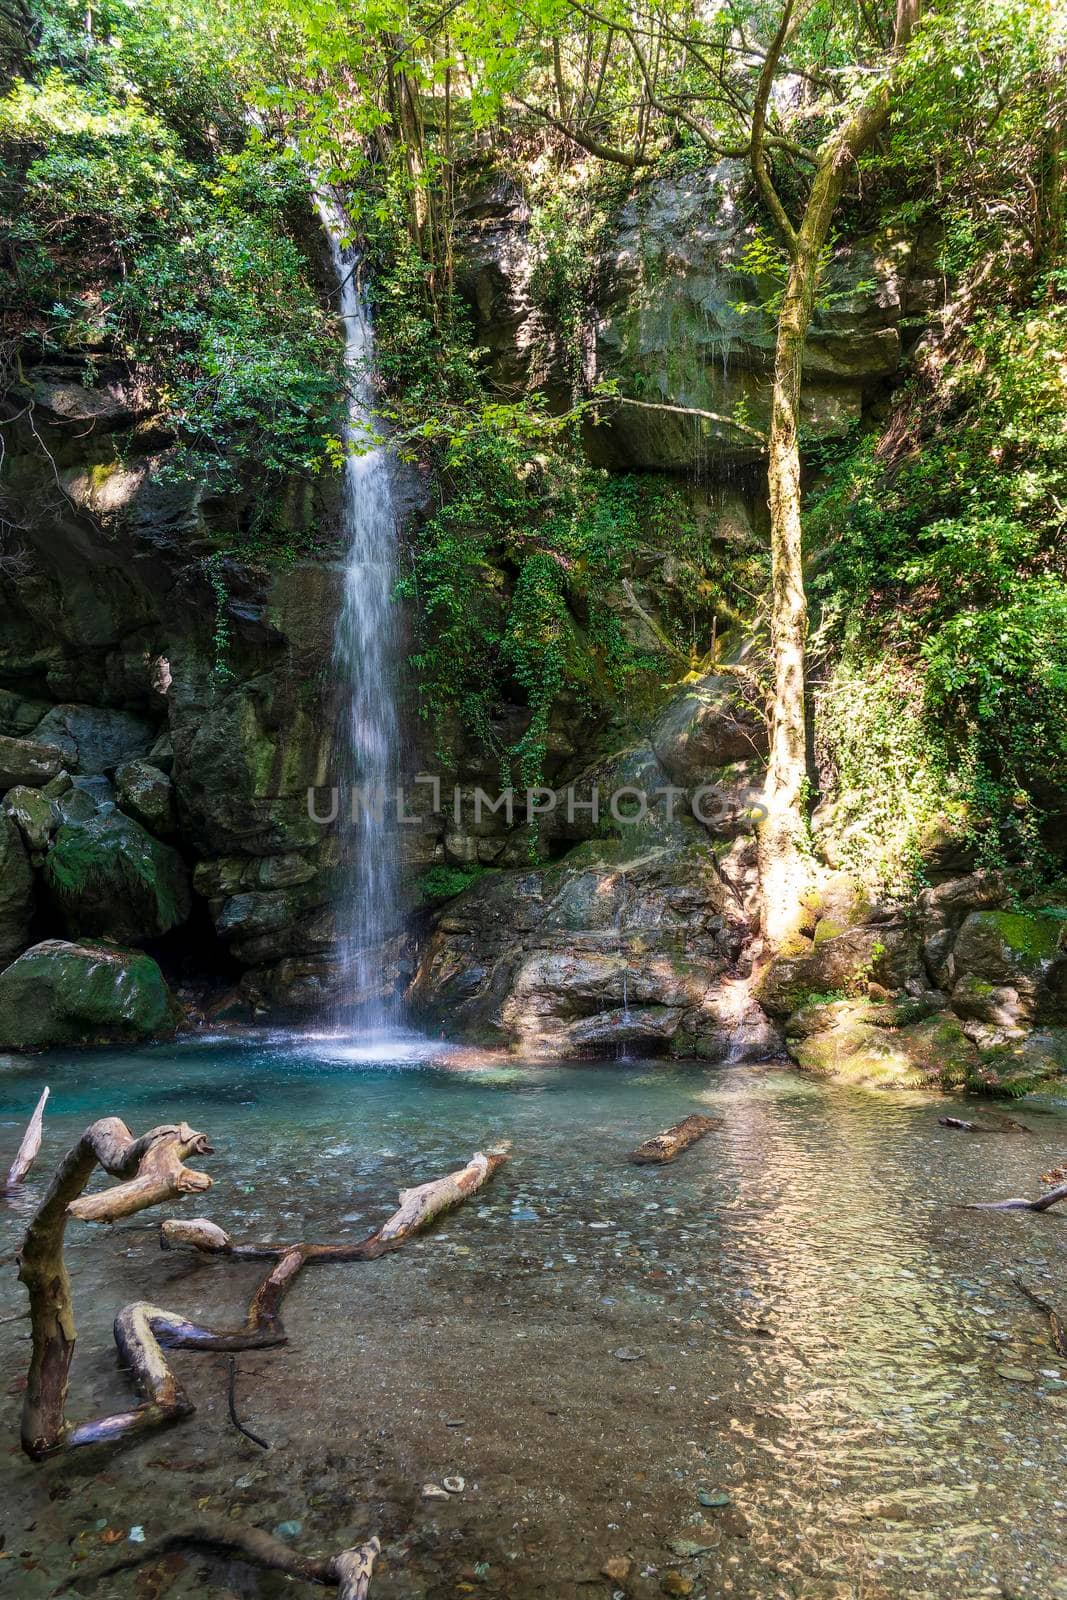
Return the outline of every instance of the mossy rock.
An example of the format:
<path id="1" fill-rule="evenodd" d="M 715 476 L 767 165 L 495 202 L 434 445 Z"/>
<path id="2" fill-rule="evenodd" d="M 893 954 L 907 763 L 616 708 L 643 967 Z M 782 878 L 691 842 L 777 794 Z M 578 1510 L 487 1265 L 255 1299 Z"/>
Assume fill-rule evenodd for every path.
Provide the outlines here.
<path id="1" fill-rule="evenodd" d="M 1012 988 L 1022 999 L 1021 1019 L 1039 1022 L 1067 1022 L 1067 922 L 1055 911 L 1032 910 L 1022 911 L 984 910 L 971 913 L 964 921 L 953 949 L 953 964 L 958 983 L 987 983 L 998 989 Z"/>
<path id="2" fill-rule="evenodd" d="M 21 1050 L 63 1045 L 82 1046 L 134 1042 L 173 1035 L 181 1019 L 181 1012 L 156 963 L 147 955 L 106 944 L 83 941 L 75 943 L 53 939 L 35 945 L 0 973 L 0 1047 Z"/>
<path id="3" fill-rule="evenodd" d="M 1054 1027 L 1035 1031 L 1013 1038 L 1007 1038 L 1000 1044 L 980 1051 L 980 1075 L 986 1091 L 1016 1097 L 1039 1090 L 1042 1086 L 1067 1074 L 1067 1027 Z"/>
<path id="4" fill-rule="evenodd" d="M 757 998 L 770 1016 L 786 1017 L 806 1004 L 811 997 L 833 995 L 861 996 L 871 979 L 891 988 L 897 988 L 918 962 L 917 941 L 903 924 L 882 923 L 857 926 L 804 947 L 801 951 L 778 956 L 768 966 L 760 981 Z"/>
<path id="5" fill-rule="evenodd" d="M 789 1052 L 800 1067 L 821 1076 L 865 1087 L 895 1089 L 981 1087 L 979 1052 L 954 1017 L 942 1011 L 899 1026 L 892 1025 L 895 1007 L 873 1006 L 865 1000 L 828 1000 L 812 1002 L 788 1020 L 786 1031 Z"/>
<path id="6" fill-rule="evenodd" d="M 154 838 L 136 822 L 117 811 L 109 811 L 80 824 L 61 827 L 45 862 L 44 874 L 49 893 L 67 932 L 74 936 L 98 936 L 124 943 L 137 943 L 163 935 L 186 920 L 191 907 L 188 872 L 178 852 Z"/>

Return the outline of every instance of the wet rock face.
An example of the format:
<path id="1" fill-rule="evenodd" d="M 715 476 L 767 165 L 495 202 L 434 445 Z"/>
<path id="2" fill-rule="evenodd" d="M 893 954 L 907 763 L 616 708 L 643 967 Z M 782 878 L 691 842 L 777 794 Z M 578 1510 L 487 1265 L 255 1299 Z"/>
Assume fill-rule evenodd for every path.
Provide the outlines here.
<path id="1" fill-rule="evenodd" d="M 755 219 L 745 208 L 747 173 L 739 163 L 724 161 L 712 170 L 650 179 L 621 207 L 606 230 L 586 356 L 588 376 L 618 380 L 620 394 L 647 402 L 645 406 L 618 405 L 588 439 L 592 451 L 609 466 L 686 470 L 700 466 L 711 451 L 740 464 L 758 458 L 759 441 L 730 422 L 739 411 L 757 432 L 767 430 L 774 320 L 759 308 L 777 287 L 752 275 L 742 259 Z M 859 417 L 867 399 L 890 382 L 900 362 L 902 317 L 922 309 L 926 287 L 915 253 L 905 240 L 884 238 L 837 250 L 805 350 L 802 410 L 806 432 L 821 437 L 840 435 Z M 515 391 L 529 382 L 532 352 L 551 347 L 553 329 L 542 327 L 529 290 L 535 259 L 528 237 L 529 212 L 519 191 L 502 177 L 481 182 L 460 218 L 458 284 L 476 316 L 478 342 L 491 349 L 494 380 Z M 713 412 L 718 420 L 649 409 L 649 401 Z"/>
<path id="2" fill-rule="evenodd" d="M 692 683 L 669 703 L 651 729 L 651 744 L 657 758 L 672 781 L 687 788 L 705 782 L 716 769 L 767 756 L 767 722 L 756 705 L 744 695 L 739 679 L 710 672 Z"/>
<path id="3" fill-rule="evenodd" d="M 181 1013 L 155 962 L 147 955 L 97 943 L 46 940 L 30 948 L 0 974 L 0 1046 L 12 1049 L 34 1049 L 60 1045 L 85 1045 L 134 1042 L 173 1035 Z"/>

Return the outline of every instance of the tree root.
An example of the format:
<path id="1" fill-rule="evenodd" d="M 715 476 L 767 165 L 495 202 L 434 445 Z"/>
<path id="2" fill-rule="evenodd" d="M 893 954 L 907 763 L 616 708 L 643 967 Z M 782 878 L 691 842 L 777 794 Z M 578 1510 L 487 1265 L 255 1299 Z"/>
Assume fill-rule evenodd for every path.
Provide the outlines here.
<path id="1" fill-rule="evenodd" d="M 1046 1315 L 1049 1321 L 1050 1333 L 1054 1348 L 1061 1357 L 1067 1358 L 1067 1332 L 1056 1310 L 1047 1302 L 1033 1291 L 1019 1277 L 1013 1277 L 1011 1281 L 1021 1294 L 1037 1308 Z"/>
<path id="2" fill-rule="evenodd" d="M 68 1585 L 68 1590 L 90 1591 L 117 1574 L 157 1560 L 176 1549 L 193 1548 L 247 1561 L 262 1568 L 326 1586 L 336 1586 L 339 1600 L 366 1600 L 373 1566 L 382 1546 L 376 1536 L 362 1545 L 325 1558 L 304 1556 L 267 1532 L 219 1518 L 208 1518 L 175 1530 L 133 1553 L 94 1571 L 80 1574 Z"/>

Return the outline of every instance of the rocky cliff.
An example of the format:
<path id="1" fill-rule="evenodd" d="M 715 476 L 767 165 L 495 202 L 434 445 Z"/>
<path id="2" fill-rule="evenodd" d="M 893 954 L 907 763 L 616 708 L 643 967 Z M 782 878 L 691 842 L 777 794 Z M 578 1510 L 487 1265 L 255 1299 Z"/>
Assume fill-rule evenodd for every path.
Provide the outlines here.
<path id="1" fill-rule="evenodd" d="M 178 1012 L 152 976 L 158 962 L 196 1016 L 205 1004 L 218 1015 L 312 1014 L 328 1002 L 337 980 L 336 902 L 353 833 L 328 817 L 336 701 L 330 661 L 340 573 L 331 485 L 294 481 L 281 513 L 297 532 L 313 531 L 321 556 L 270 568 L 231 554 L 243 507 L 171 474 L 169 440 L 119 379 L 86 388 L 77 364 L 33 362 L 29 352 L 5 405 L 10 535 L 0 567 L 0 959 L 0 1045 L 122 1038 L 172 1029 Z M 670 578 L 670 552 L 649 543 L 618 601 L 655 663 L 647 708 L 620 719 L 556 706 L 538 817 L 487 809 L 500 777 L 483 748 L 459 729 L 449 767 L 439 771 L 432 730 L 410 729 L 407 775 L 437 771 L 443 799 L 416 784 L 416 818 L 401 828 L 410 888 L 391 943 L 394 973 L 418 1015 L 445 1031 L 539 1055 L 581 1055 L 625 1045 L 721 1060 L 767 1055 L 786 1039 L 804 1066 L 835 1071 L 847 1046 L 881 1080 L 894 1050 L 909 1072 L 980 1083 L 1006 1063 L 1013 1084 L 1058 1059 L 1063 988 L 1057 911 L 1043 910 L 1017 939 L 1004 932 L 1008 887 L 970 879 L 933 890 L 918 910 L 873 909 L 840 880 L 811 916 L 810 943 L 752 982 L 757 891 L 751 833 L 765 744 L 762 710 L 741 664 L 750 645 L 727 629 L 719 665 L 679 677 L 654 620 Z M 653 182 L 619 209 L 601 241 L 586 344 L 587 379 L 611 379 L 617 396 L 587 428 L 587 451 L 607 467 L 675 472 L 721 550 L 760 540 L 759 435 L 766 419 L 771 323 L 758 306 L 770 290 L 748 267 L 736 174 L 726 168 Z M 902 329 L 930 304 L 931 275 L 907 240 L 855 242 L 836 253 L 806 358 L 805 414 L 811 439 L 833 437 L 883 405 L 901 363 Z M 509 183 L 492 178 L 471 194 L 462 217 L 459 277 L 498 386 L 521 391 L 552 344 L 530 292 L 532 262 L 525 200 Z M 116 1003 L 78 1006 L 73 978 L 87 962 Z M 522 727 L 520 703 L 498 708 L 502 722 Z M 1031 1029 L 1052 1030 L 1047 1044 L 1018 1047 Z M 419 516 L 416 483 L 405 512 Z"/>

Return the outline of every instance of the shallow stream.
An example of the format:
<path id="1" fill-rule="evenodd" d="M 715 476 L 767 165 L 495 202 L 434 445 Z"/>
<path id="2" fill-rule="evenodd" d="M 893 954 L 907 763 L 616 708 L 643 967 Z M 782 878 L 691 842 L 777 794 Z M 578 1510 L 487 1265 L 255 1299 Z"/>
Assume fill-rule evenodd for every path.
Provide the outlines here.
<path id="1" fill-rule="evenodd" d="M 944 1102 L 836 1089 L 775 1067 L 630 1064 L 466 1070 L 350 1058 L 330 1043 L 265 1037 L 33 1060 L 0 1073 L 0 1158 L 6 1164 L 43 1082 L 53 1087 L 35 1178 L 2 1209 L 3 1546 L 0 1583 L 33 1600 L 113 1556 L 207 1510 L 278 1528 L 302 1551 L 329 1552 L 378 1532 L 385 1546 L 372 1600 L 483 1594 L 575 1600 L 580 1596 L 1067 1596 L 1067 1367 L 1051 1346 L 1046 1319 L 1012 1285 L 1014 1274 L 1067 1312 L 1067 1215 L 994 1214 L 955 1209 L 963 1202 L 1040 1192 L 1039 1174 L 1067 1159 L 1067 1101 L 1025 1105 L 1030 1135 L 980 1136 L 939 1128 Z M 239 1356 L 239 1415 L 274 1446 L 262 1451 L 228 1421 L 226 1356 L 179 1352 L 172 1359 L 199 1407 L 195 1417 L 121 1450 L 77 1452 L 34 1468 L 16 1448 L 29 1331 L 11 1257 L 47 1174 L 90 1120 L 120 1114 L 135 1131 L 183 1118 L 213 1137 L 212 1192 L 185 1205 L 246 1239 L 358 1239 L 392 1211 L 398 1189 L 462 1165 L 472 1152 L 510 1138 L 513 1156 L 489 1188 L 423 1238 L 378 1263 L 309 1267 L 286 1302 L 287 1347 Z M 159 1252 L 154 1213 L 105 1231 L 71 1224 L 67 1243 L 80 1331 L 69 1414 L 80 1419 L 130 1402 L 109 1334 L 115 1310 L 137 1297 L 225 1326 L 238 1321 L 259 1269 Z M 117 1596 L 296 1596 L 315 1590 L 234 1563 L 189 1553 L 112 1580 L 93 1592 Z M 667 1168 L 634 1168 L 625 1157 L 639 1141 L 696 1109 L 721 1115 L 725 1124 Z M 449 1475 L 465 1482 L 447 1501 L 422 1499 L 420 1489 Z M 629 1558 L 627 1579 L 600 1577 L 605 1561 Z"/>

